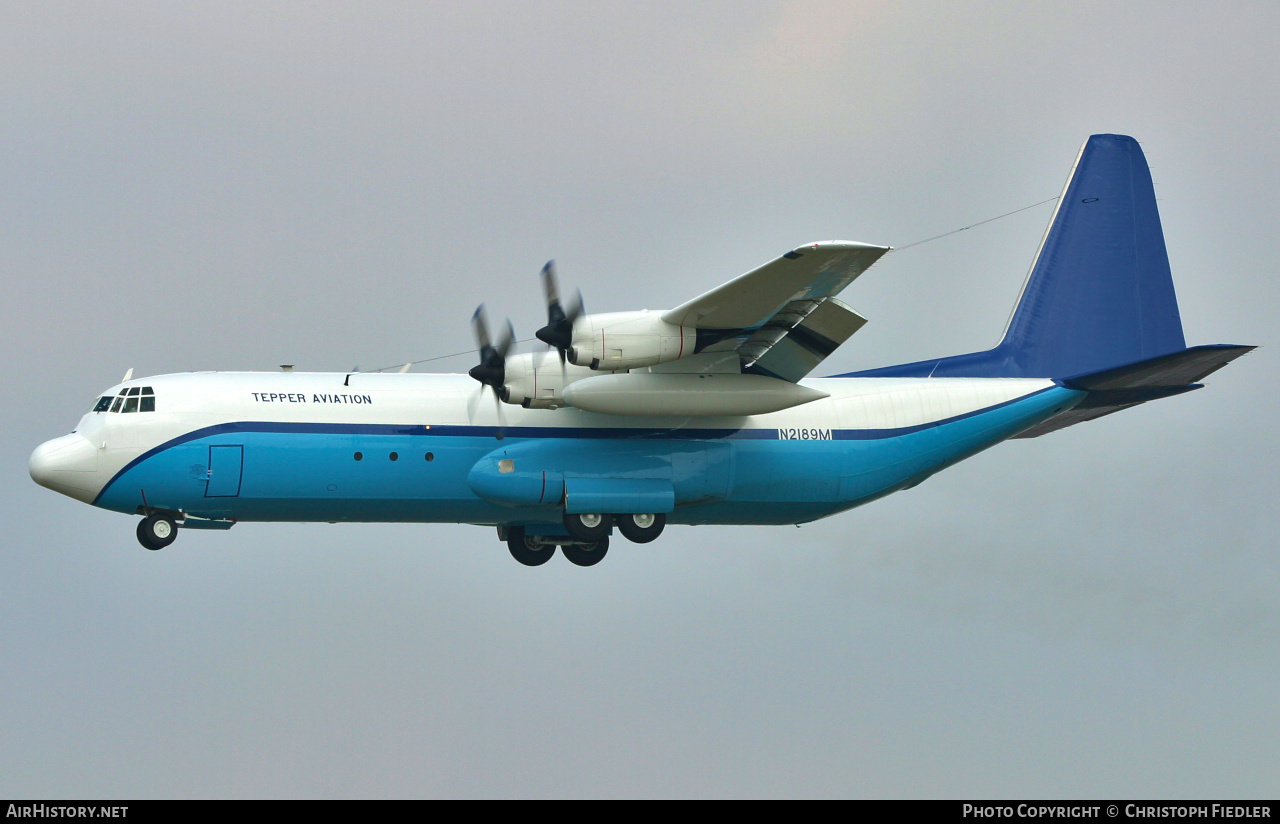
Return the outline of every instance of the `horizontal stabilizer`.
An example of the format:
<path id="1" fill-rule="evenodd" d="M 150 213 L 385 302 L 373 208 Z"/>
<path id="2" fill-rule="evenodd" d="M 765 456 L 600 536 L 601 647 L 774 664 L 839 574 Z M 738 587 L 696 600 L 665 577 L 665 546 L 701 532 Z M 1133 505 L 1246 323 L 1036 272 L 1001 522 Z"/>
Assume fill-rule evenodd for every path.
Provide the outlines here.
<path id="1" fill-rule="evenodd" d="M 1256 347 L 1221 344 L 1199 346 L 1117 367 L 1070 377 L 1061 382 L 1069 388 L 1091 390 L 1110 390 L 1155 387 L 1179 386 L 1195 383 Z"/>
<path id="2" fill-rule="evenodd" d="M 1078 375 L 1059 381 L 1065 387 L 1089 392 L 1086 398 L 1073 408 L 1016 436 L 1020 438 L 1035 437 L 1149 401 L 1181 394 L 1201 388 L 1200 380 L 1256 347 L 1223 344 L 1199 346 L 1117 367 Z"/>

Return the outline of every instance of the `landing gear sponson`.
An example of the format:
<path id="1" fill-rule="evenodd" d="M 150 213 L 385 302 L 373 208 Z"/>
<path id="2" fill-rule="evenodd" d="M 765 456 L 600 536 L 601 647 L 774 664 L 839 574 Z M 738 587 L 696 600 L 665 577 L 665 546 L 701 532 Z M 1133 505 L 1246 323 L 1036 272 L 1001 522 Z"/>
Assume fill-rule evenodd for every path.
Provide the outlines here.
<path id="1" fill-rule="evenodd" d="M 637 513 L 612 515 L 597 513 L 565 514 L 564 525 L 569 537 L 529 535 L 524 526 L 511 526 L 500 530 L 500 537 L 506 540 L 511 555 L 519 562 L 527 566 L 539 566 L 550 560 L 558 546 L 566 559 L 577 566 L 591 566 L 601 561 L 609 549 L 609 535 L 613 526 L 617 526 L 623 536 L 636 543 L 647 543 L 656 539 L 665 528 L 666 518 L 663 513 Z"/>

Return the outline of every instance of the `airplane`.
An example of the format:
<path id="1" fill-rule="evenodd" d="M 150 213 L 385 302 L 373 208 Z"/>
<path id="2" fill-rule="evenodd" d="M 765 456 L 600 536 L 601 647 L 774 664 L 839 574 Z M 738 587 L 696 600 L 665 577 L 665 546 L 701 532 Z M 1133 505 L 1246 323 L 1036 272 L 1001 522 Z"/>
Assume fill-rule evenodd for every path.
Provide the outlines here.
<path id="1" fill-rule="evenodd" d="M 1036 437 L 1147 402 L 1196 390 L 1204 377 L 1254 348 L 1240 345 L 1186 346 L 1148 166 L 1138 142 L 1126 135 L 1098 134 L 1083 143 L 1002 338 L 988 350 L 813 379 L 806 376 L 867 321 L 836 296 L 891 248 L 841 240 L 808 243 L 670 310 L 585 314 L 581 297 L 565 307 L 550 263 L 542 272 L 549 322 L 536 334 L 549 348 L 515 355 L 511 328 L 491 339 L 482 306 L 471 319 L 481 362 L 464 375 L 397 373 L 210 372 L 131 377 L 101 393 L 72 433 L 38 445 L 28 463 L 37 484 L 97 507 L 142 516 L 135 534 L 147 550 L 166 548 L 182 529 L 228 529 L 240 522 L 454 522 L 494 527 L 516 561 L 537 567 L 559 552 L 571 563 L 589 567 L 604 558 L 614 529 L 636 544 L 654 541 L 668 524 L 799 524 L 834 515 L 903 489 L 1007 439 Z"/>

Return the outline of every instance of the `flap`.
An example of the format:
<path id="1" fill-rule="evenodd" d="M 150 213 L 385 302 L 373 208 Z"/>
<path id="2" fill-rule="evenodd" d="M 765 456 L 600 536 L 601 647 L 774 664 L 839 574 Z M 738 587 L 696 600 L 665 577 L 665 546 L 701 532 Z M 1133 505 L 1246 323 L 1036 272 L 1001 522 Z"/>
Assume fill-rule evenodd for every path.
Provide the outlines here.
<path id="1" fill-rule="evenodd" d="M 744 372 L 779 378 L 794 383 L 807 375 L 830 354 L 866 323 L 865 318 L 837 299 L 829 298 L 819 302 L 805 301 L 793 302 L 739 347 Z"/>

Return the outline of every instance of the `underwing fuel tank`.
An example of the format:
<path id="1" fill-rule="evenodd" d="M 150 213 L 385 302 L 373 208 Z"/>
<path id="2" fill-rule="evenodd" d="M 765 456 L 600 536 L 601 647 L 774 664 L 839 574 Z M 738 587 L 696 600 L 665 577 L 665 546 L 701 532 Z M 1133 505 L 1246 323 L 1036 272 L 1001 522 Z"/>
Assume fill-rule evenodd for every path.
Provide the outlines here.
<path id="1" fill-rule="evenodd" d="M 629 373 L 597 376 L 577 381 L 563 389 L 563 398 L 570 405 L 583 410 L 609 414 L 628 415 L 742 416 L 770 413 L 828 397 L 826 393 L 786 381 L 761 375 L 715 373 L 695 374 L 673 373 Z"/>

